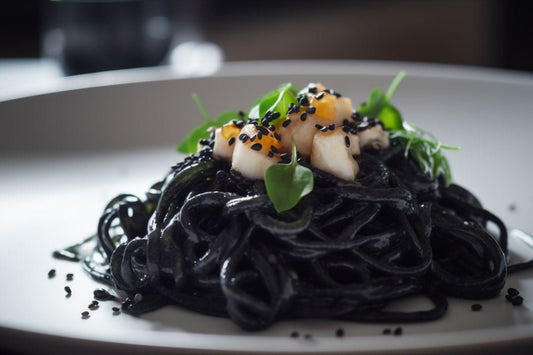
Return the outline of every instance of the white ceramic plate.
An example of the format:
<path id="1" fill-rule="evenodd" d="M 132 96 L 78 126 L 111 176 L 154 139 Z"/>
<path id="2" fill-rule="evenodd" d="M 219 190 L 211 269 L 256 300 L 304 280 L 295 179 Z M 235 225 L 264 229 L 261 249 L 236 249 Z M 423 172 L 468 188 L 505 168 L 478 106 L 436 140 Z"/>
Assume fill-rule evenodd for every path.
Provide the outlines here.
<path id="1" fill-rule="evenodd" d="M 395 328 L 395 324 L 372 325 L 334 321 L 283 321 L 262 332 L 246 333 L 227 320 L 203 316 L 173 306 L 136 318 L 125 314 L 113 315 L 111 310 L 117 303 L 105 302 L 85 320 L 80 315 L 92 300 L 92 290 L 102 286 L 85 275 L 78 264 L 51 259 L 51 251 L 79 240 L 93 232 L 102 209 L 108 199 L 121 192 L 141 193 L 179 159 L 173 148 L 187 131 L 202 121 L 189 95 L 196 91 L 212 116 L 224 109 L 245 109 L 252 100 L 281 83 L 288 81 L 302 87 L 310 81 L 320 81 L 358 102 L 365 100 L 372 87 L 386 87 L 398 70 L 407 69 L 408 75 L 393 98 L 405 118 L 433 132 L 445 143 L 462 146 L 462 150 L 448 153 L 455 180 L 473 191 L 488 208 L 503 218 L 510 227 L 533 232 L 533 192 L 530 181 L 533 171 L 529 142 L 533 126 L 533 77 L 528 74 L 470 68 L 406 64 L 346 62 L 230 63 L 215 77 L 180 79 L 165 69 L 131 71 L 74 78 L 36 96 L 0 101 L 0 240 L 0 274 L 3 287 L 0 293 L 0 343 L 4 348 L 37 353 L 185 353 L 441 353 L 479 351 L 523 350 L 533 344 L 533 271 L 510 276 L 506 286 L 518 288 L 526 299 L 522 306 L 514 307 L 504 300 L 504 295 L 484 302 L 482 312 L 470 312 L 471 301 L 451 299 L 447 315 L 439 321 L 416 324 L 402 324 L 403 336 L 382 336 L 383 328 Z M 533 248 L 517 238 L 511 238 L 514 261 L 533 257 Z M 339 339 L 334 332 L 342 326 L 346 335 Z M 50 280 L 47 273 L 53 267 L 58 275 Z M 67 298 L 63 288 L 69 285 L 73 295 Z M 288 335 L 297 330 L 302 336 L 296 340 Z M 74 281 L 65 281 L 66 273 L 74 273 Z M 303 334 L 312 334 L 312 339 L 304 339 Z"/>

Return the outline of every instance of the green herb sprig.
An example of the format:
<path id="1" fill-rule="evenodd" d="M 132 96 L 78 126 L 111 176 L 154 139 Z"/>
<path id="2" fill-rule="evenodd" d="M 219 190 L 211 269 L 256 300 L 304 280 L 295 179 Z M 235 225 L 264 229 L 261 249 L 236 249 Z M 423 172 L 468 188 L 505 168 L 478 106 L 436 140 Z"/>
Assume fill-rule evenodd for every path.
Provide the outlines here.
<path id="1" fill-rule="evenodd" d="M 211 119 L 197 94 L 193 93 L 192 97 L 198 109 L 204 118 L 204 123 L 193 130 L 184 138 L 177 148 L 179 152 L 187 154 L 192 154 L 197 151 L 198 141 L 209 137 L 208 129 L 211 127 L 220 127 L 234 119 L 239 120 L 243 118 L 236 112 L 232 111 L 225 111 L 221 113 L 213 120 Z"/>
<path id="2" fill-rule="evenodd" d="M 314 181 L 313 174 L 311 170 L 297 163 L 297 152 L 295 143 L 292 137 L 292 155 L 290 163 L 286 164 L 279 163 L 272 165 L 265 171 L 264 180 L 268 196 L 278 213 L 289 210 L 298 204 L 301 199 L 312 191 L 314 186 Z"/>
<path id="3" fill-rule="evenodd" d="M 443 154 L 441 149 L 453 150 L 457 150 L 461 148 L 445 145 L 438 141 L 434 135 L 412 124 L 404 122 L 404 129 L 391 132 L 391 138 L 396 138 L 404 141 L 405 145 L 405 150 L 404 154 L 407 159 L 409 152 L 417 163 L 424 174 L 432 180 L 442 177 L 446 186 L 449 186 L 452 182 L 452 177 L 449 162 Z"/>
<path id="4" fill-rule="evenodd" d="M 286 83 L 279 86 L 278 89 L 268 93 L 254 102 L 252 107 L 249 112 L 249 118 L 259 118 L 263 125 L 263 120 L 267 114 L 267 112 L 274 113 L 279 113 L 279 117 L 268 123 L 274 125 L 280 121 L 285 120 L 290 104 L 298 104 L 297 95 L 299 89 L 290 83 Z"/>
<path id="5" fill-rule="evenodd" d="M 378 88 L 372 90 L 366 103 L 361 104 L 357 111 L 361 115 L 372 119 L 377 118 L 381 121 L 385 128 L 391 132 L 391 138 L 403 140 L 405 144 L 405 157 L 412 156 L 418 164 L 423 173 L 431 179 L 435 179 L 442 177 L 446 186 L 452 183 L 452 178 L 450 166 L 446 158 L 442 153 L 442 149 L 455 150 L 460 148 L 442 144 L 434 135 L 412 124 L 403 121 L 400 113 L 390 102 L 391 97 L 405 75 L 405 71 L 401 71 L 393 80 L 386 93 Z"/>

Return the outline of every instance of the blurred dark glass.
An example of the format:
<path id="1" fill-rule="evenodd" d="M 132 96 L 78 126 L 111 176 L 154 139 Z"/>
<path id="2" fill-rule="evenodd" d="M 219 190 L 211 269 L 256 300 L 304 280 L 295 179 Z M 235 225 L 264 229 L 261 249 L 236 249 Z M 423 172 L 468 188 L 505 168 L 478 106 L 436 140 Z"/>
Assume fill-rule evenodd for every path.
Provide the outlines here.
<path id="1" fill-rule="evenodd" d="M 70 75 L 109 70 L 160 65 L 165 58 L 172 41 L 172 23 L 168 16 L 168 2 L 163 0 L 48 0 L 44 4 L 44 33 L 42 47 L 44 56 L 59 60 L 66 75 Z"/>

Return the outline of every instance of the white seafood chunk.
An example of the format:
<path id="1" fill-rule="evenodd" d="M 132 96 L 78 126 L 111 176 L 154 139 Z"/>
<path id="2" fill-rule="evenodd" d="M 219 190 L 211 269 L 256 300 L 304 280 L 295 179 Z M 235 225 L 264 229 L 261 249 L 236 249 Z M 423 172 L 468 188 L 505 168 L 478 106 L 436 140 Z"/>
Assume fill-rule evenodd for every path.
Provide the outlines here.
<path id="1" fill-rule="evenodd" d="M 388 148 L 390 144 L 389 139 L 389 132 L 385 131 L 381 125 L 379 124 L 368 128 L 358 133 L 360 140 L 360 144 L 361 148 L 368 147 L 375 149 L 383 149 Z"/>
<path id="2" fill-rule="evenodd" d="M 215 131 L 215 141 L 213 149 L 213 158 L 223 160 L 231 161 L 233 153 L 235 146 L 235 142 L 230 145 L 229 140 L 224 137 L 222 133 L 222 128 L 217 128 Z"/>
<path id="3" fill-rule="evenodd" d="M 313 117 L 312 115 L 307 115 L 307 119 L 304 121 L 300 120 L 301 113 L 291 114 L 290 113 L 289 118 L 291 122 L 286 128 L 282 128 L 281 133 L 281 151 L 290 152 L 292 146 L 291 137 L 293 137 L 298 151 L 305 157 L 309 157 L 311 153 L 311 149 L 313 140 L 313 136 L 317 131 L 315 125 L 317 121 Z"/>
<path id="4" fill-rule="evenodd" d="M 354 181 L 359 169 L 359 167 L 352 154 L 350 148 L 346 146 L 345 138 L 346 136 L 343 131 L 336 130 L 324 133 L 320 132 L 316 134 L 313 139 L 311 155 L 311 164 L 317 168 L 345 180 Z"/>
<path id="5" fill-rule="evenodd" d="M 248 139 L 244 142 L 238 138 L 235 144 L 232 160 L 232 168 L 240 173 L 247 178 L 256 180 L 263 179 L 266 169 L 279 161 L 279 155 L 270 157 L 268 155 L 271 144 L 276 144 L 276 140 L 269 136 L 264 136 L 260 139 L 258 138 L 258 131 L 254 124 L 248 124 L 243 127 L 240 134 L 245 134 L 249 137 L 255 137 L 254 140 Z"/>

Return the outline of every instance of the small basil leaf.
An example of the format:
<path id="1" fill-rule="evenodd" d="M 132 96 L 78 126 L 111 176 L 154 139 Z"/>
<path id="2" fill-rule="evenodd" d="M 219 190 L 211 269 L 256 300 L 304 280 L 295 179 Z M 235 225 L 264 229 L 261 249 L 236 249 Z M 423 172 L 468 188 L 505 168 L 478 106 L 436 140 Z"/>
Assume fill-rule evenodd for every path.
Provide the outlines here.
<path id="1" fill-rule="evenodd" d="M 297 157 L 296 146 L 293 138 L 292 143 L 292 156 L 290 164 L 275 164 L 270 166 L 265 172 L 265 184 L 268 196 L 278 213 L 288 210 L 297 205 L 301 198 L 307 195 L 313 190 L 314 182 L 313 174 L 311 170 L 297 163 Z"/>
<path id="2" fill-rule="evenodd" d="M 260 118 L 264 117 L 268 111 L 275 112 L 273 111 L 272 111 L 275 107 L 277 101 L 280 94 L 280 93 L 276 91 L 270 93 L 261 100 L 259 104 L 259 114 Z"/>
<path id="3" fill-rule="evenodd" d="M 208 138 L 209 134 L 207 130 L 212 124 L 211 122 L 207 122 L 202 125 L 196 128 L 189 133 L 182 141 L 177 148 L 178 151 L 185 154 L 192 154 L 197 151 L 198 143 L 199 139 Z"/>
<path id="4" fill-rule="evenodd" d="M 198 141 L 209 137 L 208 129 L 213 126 L 216 127 L 220 127 L 234 119 L 239 120 L 243 118 L 233 111 L 225 111 L 218 115 L 214 121 L 210 118 L 205 108 L 197 95 L 193 92 L 192 96 L 194 101 L 205 120 L 203 124 L 197 127 L 188 134 L 177 147 L 178 151 L 185 154 L 192 154 L 196 152 L 198 147 Z"/>
<path id="5" fill-rule="evenodd" d="M 367 116 L 369 118 L 376 118 L 383 108 L 386 103 L 387 103 L 385 95 L 381 89 L 376 88 L 371 91 L 367 102 L 362 104 L 356 111 L 363 116 Z"/>
<path id="6" fill-rule="evenodd" d="M 225 111 L 221 113 L 220 113 L 211 125 L 211 126 L 220 127 L 227 123 L 228 123 L 232 120 L 241 120 L 244 118 L 237 113 L 238 112 L 230 111 Z"/>
<path id="7" fill-rule="evenodd" d="M 379 115 L 379 119 L 384 125 L 385 129 L 393 131 L 398 130 L 403 130 L 403 121 L 401 115 L 397 109 L 393 105 L 387 104 L 381 111 Z"/>
<path id="8" fill-rule="evenodd" d="M 248 117 L 251 118 L 258 118 L 262 119 L 268 111 L 272 112 L 277 112 L 280 114 L 280 118 L 269 123 L 275 124 L 279 121 L 284 119 L 287 113 L 290 103 L 298 104 L 296 97 L 298 90 L 295 86 L 290 83 L 285 83 L 277 88 L 277 89 L 268 93 L 259 99 L 255 100 L 249 112 Z"/>

